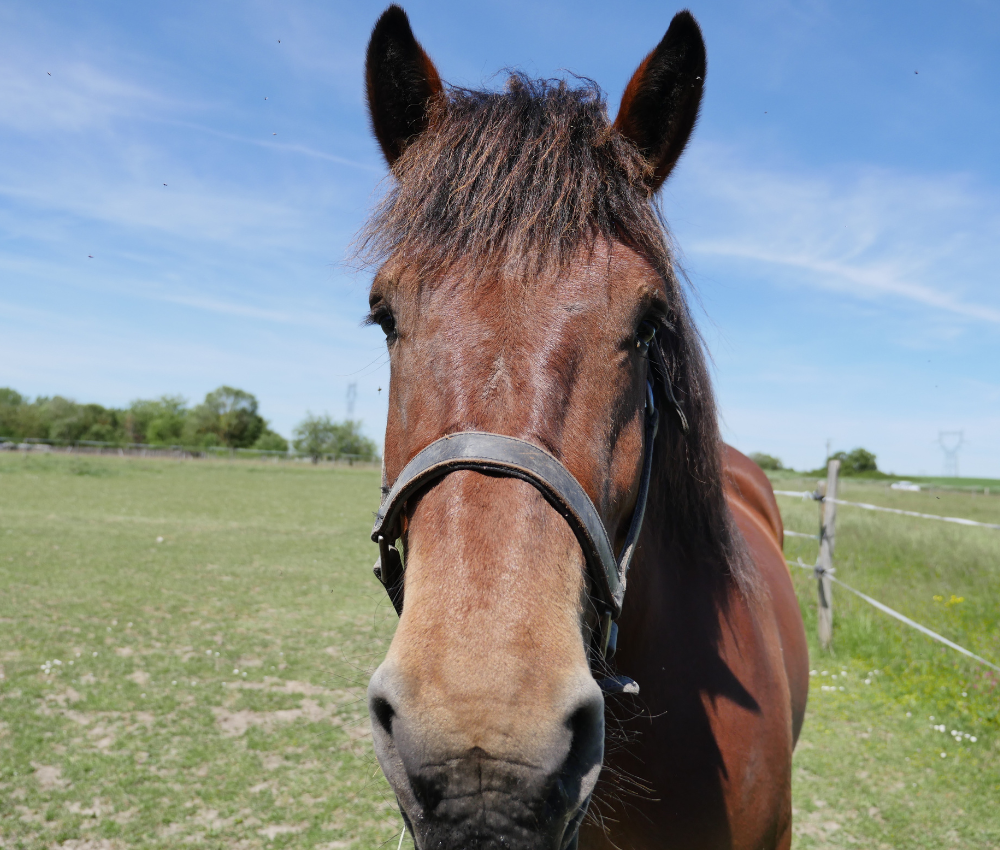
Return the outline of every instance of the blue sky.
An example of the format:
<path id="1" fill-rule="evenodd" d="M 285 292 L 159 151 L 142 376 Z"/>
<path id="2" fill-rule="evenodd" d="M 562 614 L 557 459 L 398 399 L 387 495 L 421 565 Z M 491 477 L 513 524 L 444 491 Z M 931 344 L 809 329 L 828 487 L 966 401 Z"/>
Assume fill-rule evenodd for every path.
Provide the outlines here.
<path id="1" fill-rule="evenodd" d="M 6 2 L 0 6 L 0 382 L 29 395 L 56 394 L 112 405 L 174 392 L 195 401 L 223 382 L 254 391 L 273 426 L 286 435 L 307 410 L 344 417 L 347 384 L 358 382 L 356 414 L 381 441 L 388 377 L 380 331 L 361 327 L 369 278 L 345 265 L 349 245 L 386 173 L 366 126 L 361 69 L 368 32 L 384 5 L 370 2 Z M 699 302 L 698 317 L 713 357 L 726 438 L 744 451 L 765 450 L 800 468 L 821 464 L 828 437 L 837 450 L 862 445 L 877 453 L 880 467 L 902 473 L 940 473 L 939 430 L 963 430 L 962 474 L 1000 476 L 1000 10 L 993 0 L 931 2 L 753 2 L 692 2 L 706 38 L 710 65 L 701 123 L 661 199 Z M 488 3 L 405 3 L 416 33 L 449 83 L 496 85 L 505 66 L 548 77 L 569 70 L 595 79 L 607 91 L 612 113 L 634 67 L 663 34 L 676 8 L 670 5 L 508 0 Z"/>

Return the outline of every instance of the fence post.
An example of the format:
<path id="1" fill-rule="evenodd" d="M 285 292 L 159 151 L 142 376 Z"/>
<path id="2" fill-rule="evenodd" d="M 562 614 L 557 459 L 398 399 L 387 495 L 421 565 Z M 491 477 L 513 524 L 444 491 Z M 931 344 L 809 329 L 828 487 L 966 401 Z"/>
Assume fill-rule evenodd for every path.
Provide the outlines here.
<path id="1" fill-rule="evenodd" d="M 837 487 L 840 461 L 833 459 L 828 462 L 826 485 L 821 508 L 820 548 L 817 562 L 818 604 L 818 631 L 820 643 L 823 649 L 828 649 L 832 639 L 833 612 L 832 605 L 832 584 L 829 571 L 832 569 L 835 544 L 835 531 Z"/>

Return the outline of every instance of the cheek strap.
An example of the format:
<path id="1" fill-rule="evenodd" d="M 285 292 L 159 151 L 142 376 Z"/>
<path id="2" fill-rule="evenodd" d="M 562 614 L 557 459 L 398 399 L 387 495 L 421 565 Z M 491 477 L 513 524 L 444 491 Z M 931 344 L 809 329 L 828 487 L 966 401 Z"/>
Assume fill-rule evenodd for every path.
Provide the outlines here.
<path id="1" fill-rule="evenodd" d="M 403 601 L 403 562 L 396 543 L 401 533 L 401 520 L 407 500 L 418 491 L 459 470 L 469 470 L 523 480 L 533 485 L 571 527 L 583 551 L 601 620 L 601 652 L 606 652 L 612 636 L 612 621 L 619 616 L 624 596 L 627 574 L 642 527 L 651 476 L 654 440 L 658 429 L 658 418 L 652 384 L 647 380 L 643 460 L 635 508 L 621 553 L 615 558 L 609 535 L 595 506 L 580 483 L 560 461 L 541 447 L 517 438 L 491 433 L 470 431 L 451 434 L 434 441 L 411 459 L 384 498 L 377 514 L 371 537 L 379 545 L 379 561 L 374 570 L 387 591 L 397 613 L 401 613 Z"/>

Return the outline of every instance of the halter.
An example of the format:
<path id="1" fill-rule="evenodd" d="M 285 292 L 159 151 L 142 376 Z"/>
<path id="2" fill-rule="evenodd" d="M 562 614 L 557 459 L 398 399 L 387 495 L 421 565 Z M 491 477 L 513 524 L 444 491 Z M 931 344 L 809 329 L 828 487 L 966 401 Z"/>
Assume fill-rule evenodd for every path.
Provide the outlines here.
<path id="1" fill-rule="evenodd" d="M 384 497 L 377 514 L 371 537 L 379 546 L 379 560 L 373 570 L 385 588 L 398 615 L 402 613 L 404 565 L 396 543 L 401 534 L 401 521 L 408 499 L 421 489 L 458 470 L 467 470 L 523 480 L 535 487 L 571 527 L 583 552 L 601 625 L 597 646 L 602 656 L 608 657 L 614 652 L 617 627 L 614 622 L 621 612 L 629 566 L 641 531 L 648 496 L 658 418 L 653 383 L 658 376 L 676 412 L 681 429 L 687 433 L 687 421 L 675 398 L 662 353 L 655 335 L 645 347 L 652 350 L 656 367 L 648 372 L 646 383 L 644 450 L 638 493 L 629 528 L 621 553 L 615 558 L 610 537 L 594 504 L 572 473 L 554 456 L 537 445 L 512 437 L 487 432 L 469 431 L 450 434 L 432 442 L 409 461 Z"/>

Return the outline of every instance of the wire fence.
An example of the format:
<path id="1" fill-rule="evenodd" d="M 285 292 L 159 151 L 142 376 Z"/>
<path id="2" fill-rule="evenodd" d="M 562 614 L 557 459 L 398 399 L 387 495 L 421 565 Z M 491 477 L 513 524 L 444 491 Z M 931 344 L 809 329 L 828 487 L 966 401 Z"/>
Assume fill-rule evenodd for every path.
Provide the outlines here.
<path id="1" fill-rule="evenodd" d="M 249 459 L 302 462 L 306 461 L 353 465 L 380 464 L 380 458 L 345 452 L 321 452 L 316 455 L 290 449 L 286 451 L 220 446 L 196 446 L 106 442 L 82 440 L 72 442 L 33 438 L 17 441 L 0 436 L 0 451 L 31 453 L 63 453 L 194 459 Z"/>
<path id="2" fill-rule="evenodd" d="M 843 587 L 878 609 L 917 630 L 947 646 L 999 672 L 1000 666 L 997 665 L 953 642 L 939 634 L 909 618 L 897 611 L 852 587 L 836 577 L 828 570 L 829 579 Z M 800 558 L 796 561 L 785 560 L 789 565 L 797 566 L 815 573 L 816 567 L 805 564 Z"/>
<path id="3" fill-rule="evenodd" d="M 875 505 L 868 503 L 855 502 L 837 499 L 832 499 L 833 502 L 839 505 L 858 507 L 866 510 L 890 513 L 925 519 L 935 520 L 968 526 L 982 527 L 1000 530 L 1000 524 L 980 522 L 964 518 L 935 515 Z M 817 494 L 809 491 L 796 491 L 774 490 L 777 495 L 798 496 L 804 499 L 817 499 Z M 793 532 L 792 536 L 812 536 Z M 825 500 L 822 496 L 818 500 Z"/>
<path id="4" fill-rule="evenodd" d="M 810 566 L 799 558 L 795 561 L 786 560 L 788 564 L 813 572 L 819 583 L 819 601 L 822 617 L 824 607 L 829 612 L 828 616 L 832 619 L 828 588 L 832 581 L 884 613 L 960 653 L 1000 673 L 1000 666 L 978 655 L 851 586 L 836 577 L 832 562 L 833 517 L 828 511 L 824 516 L 819 536 L 785 529 L 784 535 L 802 538 L 809 538 L 818 540 L 822 549 L 815 565 Z M 977 527 L 1000 530 L 1000 524 L 982 522 L 958 517 L 949 517 L 838 499 L 834 496 L 825 496 L 822 492 L 774 490 L 775 494 L 858 508 L 865 510 L 889 513 L 927 520 L 947 522 L 968 527 Z M 827 490 L 836 493 L 837 468 L 832 465 L 826 484 Z"/>

